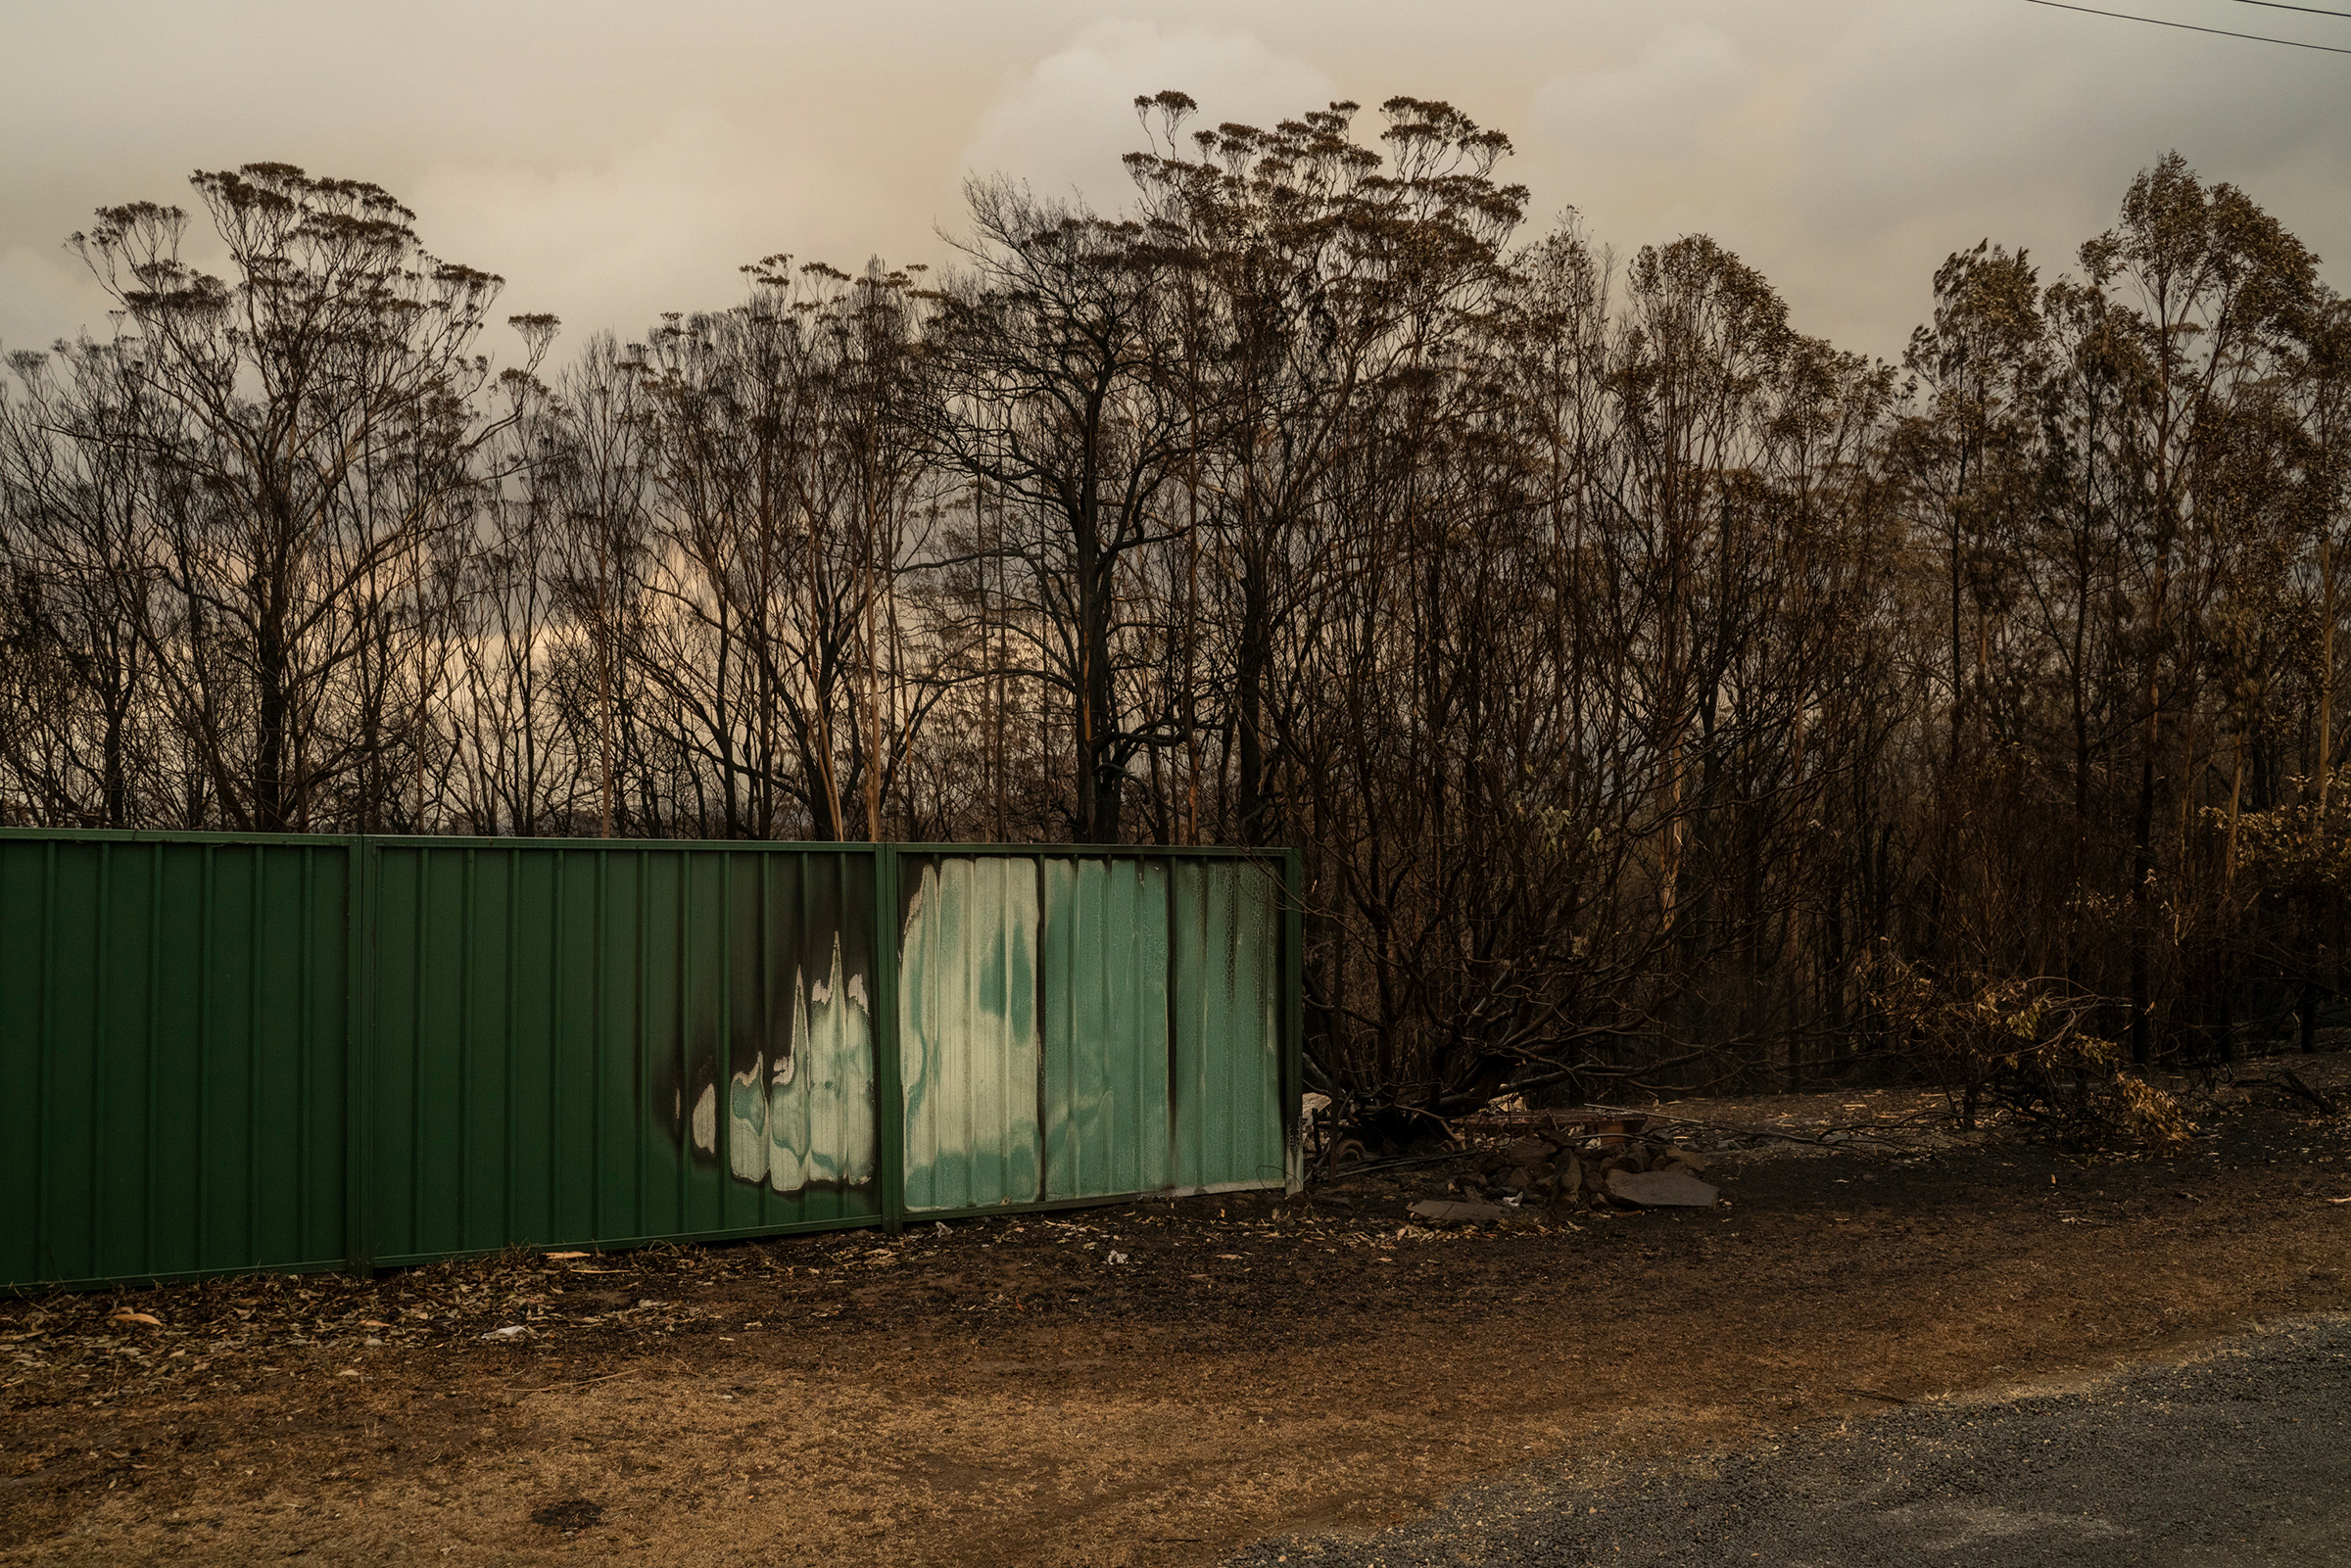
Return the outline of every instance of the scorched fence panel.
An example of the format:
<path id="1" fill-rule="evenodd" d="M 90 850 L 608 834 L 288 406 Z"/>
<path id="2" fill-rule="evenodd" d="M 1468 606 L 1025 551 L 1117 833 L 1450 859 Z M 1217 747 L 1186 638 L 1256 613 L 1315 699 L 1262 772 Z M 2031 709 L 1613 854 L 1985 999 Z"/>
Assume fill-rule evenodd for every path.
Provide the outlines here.
<path id="1" fill-rule="evenodd" d="M 246 1271 L 396 1265 L 511 1246 L 601 1248 L 871 1224 L 1165 1192 L 1295 1183 L 1299 1023 L 1297 858 L 1229 851 L 0 832 L 0 1283 L 83 1285 Z"/>
<path id="2" fill-rule="evenodd" d="M 1079 852 L 942 848 L 900 856 L 899 1045 L 906 1110 L 905 1197 L 908 1212 L 969 1212 L 1132 1195 L 1287 1185 L 1296 1173 L 1282 1107 L 1296 1108 L 1295 931 L 1282 918 L 1290 869 L 1283 861 L 1143 851 Z"/>
<path id="3" fill-rule="evenodd" d="M 412 840 L 381 844 L 374 867 L 374 1141 L 368 1199 L 379 1264 L 517 1245 L 587 1247 L 879 1221 L 871 1004 L 875 868 L 872 850 Z"/>

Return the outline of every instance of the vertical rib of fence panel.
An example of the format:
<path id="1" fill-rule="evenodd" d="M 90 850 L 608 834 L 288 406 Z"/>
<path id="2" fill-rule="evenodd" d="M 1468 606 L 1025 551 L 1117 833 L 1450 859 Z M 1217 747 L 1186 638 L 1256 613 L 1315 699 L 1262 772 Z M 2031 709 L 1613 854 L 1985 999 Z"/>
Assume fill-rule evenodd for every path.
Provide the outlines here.
<path id="1" fill-rule="evenodd" d="M 1281 952 L 1281 1057 L 1277 1107 L 1285 1148 L 1284 1186 L 1290 1194 L 1302 1190 L 1304 1179 L 1303 1126 L 1302 1122 L 1304 1008 L 1303 981 L 1304 940 L 1304 896 L 1302 853 L 1295 846 L 1282 851 Z"/>
<path id="2" fill-rule="evenodd" d="M 347 1270 L 363 1275 L 374 1268 L 372 1187 L 375 1073 L 372 1057 L 375 852 L 366 837 L 355 835 L 346 841 L 349 894 L 346 901 L 345 947 L 348 980 L 346 991 L 343 1139 L 344 1149 L 344 1250 Z"/>
<path id="3" fill-rule="evenodd" d="M 1035 983 L 1039 870 L 1034 857 L 939 855 L 905 861 L 919 867 L 919 879 L 907 898 L 899 959 L 899 1049 L 905 1107 L 905 1181 L 908 1212 L 942 1211 L 1032 1204 L 1040 1199 L 1041 1146 L 1038 1122 L 1039 1061 Z"/>
<path id="4" fill-rule="evenodd" d="M 84 1282 L 250 1268 L 372 1267 L 513 1245 L 612 1245 L 899 1220 L 905 1212 L 1001 1210 L 1182 1188 L 1278 1185 L 1296 1174 L 1287 1140 L 1299 1048 L 1297 864 L 1221 852 L 61 833 L 0 832 L 0 1172 L 22 1198 L 0 1213 L 4 1279 Z"/>
<path id="5" fill-rule="evenodd" d="M 886 1231 L 900 1231 L 906 1212 L 906 1105 L 900 1040 L 900 863 L 896 845 L 876 844 L 872 858 L 873 904 L 869 926 L 875 983 L 872 999 L 879 1195 Z"/>
<path id="6" fill-rule="evenodd" d="M 1042 1112 L 1046 1199 L 1077 1199 L 1152 1191 L 1171 1185 L 1169 1145 L 1167 866 L 1141 857 L 1044 857 L 1037 1007 L 1043 1034 Z"/>
<path id="7" fill-rule="evenodd" d="M 0 832 L 0 1139 L 11 1200 L 0 1222 L 0 1281 L 75 1283 L 339 1266 L 347 1261 L 346 1075 L 350 1018 L 352 860 L 348 840 L 154 836 L 128 832 L 44 833 Z"/>
<path id="8" fill-rule="evenodd" d="M 884 1213 L 876 1166 L 874 855 L 832 845 L 409 840 L 384 841 L 379 925 L 378 1109 L 380 1261 L 400 1262 L 504 1246 L 609 1246 L 873 1222 Z M 404 1170 L 404 1163 L 472 1171 L 462 1190 Z M 457 1098 L 420 1091 L 409 1079 L 466 1085 Z M 481 1185 L 498 1171 L 494 1208 Z"/>
<path id="9" fill-rule="evenodd" d="M 1185 860 L 1177 862 L 1175 893 L 1173 1085 L 1176 1184 L 1185 1191 L 1286 1184 L 1288 1164 L 1278 1103 L 1281 1090 L 1279 880 L 1256 860 Z"/>

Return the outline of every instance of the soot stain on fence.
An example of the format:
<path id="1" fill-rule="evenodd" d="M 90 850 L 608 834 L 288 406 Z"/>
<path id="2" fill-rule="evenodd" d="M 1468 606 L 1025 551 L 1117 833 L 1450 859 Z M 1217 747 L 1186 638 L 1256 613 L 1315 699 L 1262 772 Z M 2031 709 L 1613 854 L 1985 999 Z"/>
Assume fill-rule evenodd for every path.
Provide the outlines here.
<path id="1" fill-rule="evenodd" d="M 302 847 L 303 865 L 344 853 L 373 873 L 284 886 L 235 858 L 296 855 L 271 843 L 12 840 L 0 832 L 0 874 L 86 909 L 113 898 L 119 938 L 58 993 L 106 996 L 109 1012 L 71 1017 L 43 970 L 23 992 L 63 1019 L 39 1060 L 75 1072 L 117 1046 L 102 1022 L 145 1019 L 151 1061 L 188 1060 L 237 1085 L 236 1103 L 301 1106 L 317 1113 L 290 1180 L 274 1179 L 292 1154 L 216 1117 L 200 1149 L 151 1137 L 153 1213 L 74 1186 L 117 1131 L 54 1099 L 9 1123 L 54 1176 L 34 1216 L 0 1236 L 0 1259 L 15 1278 L 85 1281 L 256 1265 L 294 1267 L 439 1257 L 488 1243 L 604 1242 L 698 1229 L 849 1225 L 898 1214 L 1280 1180 L 1280 1115 L 1255 1058 L 1280 1049 L 1267 973 L 1247 966 L 1256 1007 L 1233 1002 L 1236 940 L 1272 962 L 1263 921 L 1226 916 L 1180 952 L 1167 930 L 1178 910 L 1221 908 L 1198 889 L 1237 879 L 1243 860 L 1080 851 L 994 855 L 922 848 L 768 854 L 755 873 L 738 851 L 691 846 L 595 850 L 359 840 Z M 171 1000 L 190 990 L 233 1000 L 297 961 L 318 991 L 296 1039 L 289 1009 L 243 1029 Z M 1203 1040 L 1223 1041 L 1180 1106 L 1156 1088 L 1193 1012 Z M 521 878 L 460 886 L 446 867 L 456 854 L 525 867 Z M 253 957 L 255 941 L 308 912 L 307 947 Z M 355 1023 L 364 1018 L 380 1069 L 345 1085 Z M 194 879 L 216 862 L 224 887 L 277 905 L 221 909 Z M 372 1140 L 364 1207 L 346 1204 L 355 1137 Z M 881 1181 L 881 1149 L 903 1130 L 905 1188 Z M 594 877 L 532 870 L 578 856 Z M 905 1088 L 884 1105 L 879 1085 L 894 1065 Z M 144 878 L 120 870 L 139 852 L 160 857 Z M 132 1006 L 140 983 L 168 987 L 163 1001 Z M 1170 1146 L 1207 1147 L 1179 1168 Z"/>

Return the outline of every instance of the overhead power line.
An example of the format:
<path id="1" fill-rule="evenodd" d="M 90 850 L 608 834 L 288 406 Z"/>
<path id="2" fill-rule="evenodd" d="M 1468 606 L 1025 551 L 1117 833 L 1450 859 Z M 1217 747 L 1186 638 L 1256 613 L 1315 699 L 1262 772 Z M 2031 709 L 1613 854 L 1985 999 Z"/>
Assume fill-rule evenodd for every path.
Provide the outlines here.
<path id="1" fill-rule="evenodd" d="M 2270 9 L 2278 9 L 2322 16 L 2351 19 L 2351 12 L 2288 4 L 2280 0 L 2237 0 L 2237 3 L 2251 4 Z"/>
<path id="2" fill-rule="evenodd" d="M 2351 55 L 2351 48 L 2340 47 L 2256 35 L 2062 3 L 2058 0 L 2027 0 L 2028 3 L 2102 17 L 2272 44 L 2340 54 Z"/>

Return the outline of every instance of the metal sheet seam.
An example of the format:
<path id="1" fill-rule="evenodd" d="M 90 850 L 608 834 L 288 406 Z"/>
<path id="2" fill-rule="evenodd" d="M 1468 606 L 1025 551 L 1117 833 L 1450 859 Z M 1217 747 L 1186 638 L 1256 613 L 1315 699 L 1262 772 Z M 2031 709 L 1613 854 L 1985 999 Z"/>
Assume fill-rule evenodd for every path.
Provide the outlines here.
<path id="1" fill-rule="evenodd" d="M 95 953 L 99 960 L 91 966 L 90 976 L 93 1037 L 103 1045 L 106 1035 L 108 989 L 104 982 L 106 958 L 110 951 L 112 902 L 109 896 L 114 845 L 102 844 L 99 848 L 99 869 L 96 884 Z M 107 1140 L 102 1136 L 89 1139 L 88 1157 L 93 1237 L 107 1235 L 106 1185 L 103 1159 Z M 97 1089 L 98 1098 L 104 1099 L 103 1073 L 99 1073 Z"/>
<path id="2" fill-rule="evenodd" d="M 351 1272 L 360 1273 L 373 1269 L 371 1209 L 374 1117 L 370 1114 L 375 1024 L 375 965 L 369 961 L 376 923 L 377 850 L 361 835 L 346 839 L 346 938 L 347 944 L 345 1075 L 345 1256 Z"/>
<path id="3" fill-rule="evenodd" d="M 264 1185 L 261 1164 L 261 1138 L 256 1134 L 265 1111 L 259 1100 L 261 1077 L 259 1048 L 262 942 L 253 930 L 262 897 L 261 870 L 265 851 L 257 851 L 249 856 L 248 887 L 249 907 L 244 982 L 246 1134 L 246 1239 L 251 1248 L 261 1235 L 260 1200 Z"/>
<path id="4" fill-rule="evenodd" d="M 312 846 L 300 846 L 301 877 L 300 1011 L 302 1039 L 307 1040 L 315 1034 L 314 1001 L 315 954 L 311 937 L 314 934 L 315 852 Z M 313 1064 L 311 1051 L 297 1050 L 297 1101 L 301 1111 L 297 1122 L 301 1152 L 300 1168 L 308 1169 L 317 1164 L 313 1143 L 312 1115 Z M 316 1195 L 312 1183 L 297 1182 L 292 1185 L 297 1198 L 296 1235 L 307 1239 Z"/>
<path id="5" fill-rule="evenodd" d="M 906 1207 L 904 1159 L 906 1107 L 899 1013 L 900 984 L 899 958 L 900 862 L 896 845 L 877 844 L 874 850 L 874 910 L 871 948 L 876 983 L 872 1009 L 876 1078 L 875 1096 L 880 1192 L 885 1231 L 893 1235 L 901 1230 Z"/>
<path id="6" fill-rule="evenodd" d="M 38 1093 L 44 1128 L 55 1117 L 54 1036 L 56 1005 L 57 846 L 54 842 L 44 849 L 42 877 L 42 930 L 40 1050 L 38 1072 Z M 36 1164 L 36 1207 L 32 1236 L 36 1257 L 47 1259 L 54 1264 L 54 1245 L 45 1225 L 49 1212 L 49 1164 L 45 1160 Z"/>
<path id="7" fill-rule="evenodd" d="M 157 1024 L 160 1011 L 159 992 L 163 943 L 154 939 L 152 926 L 163 906 L 162 883 L 163 850 L 152 851 L 147 859 L 150 923 L 146 972 L 143 1069 L 149 1148 L 145 1164 L 145 1202 L 141 1231 L 141 1257 L 153 1258 L 156 1247 L 156 1212 L 161 1203 L 160 1184 L 164 1176 L 153 1155 L 154 1133 L 159 1114 L 156 1054 Z"/>
<path id="8" fill-rule="evenodd" d="M 198 1034 L 200 1060 L 210 1061 L 212 1041 L 215 935 L 213 914 L 216 907 L 217 865 L 215 845 L 206 844 L 201 859 L 203 960 L 199 971 Z M 201 1168 L 213 1126 L 210 1110 L 213 1088 L 211 1072 L 199 1074 L 199 1163 Z M 198 1203 L 198 1256 L 206 1255 L 206 1229 L 215 1214 L 214 1205 Z"/>

